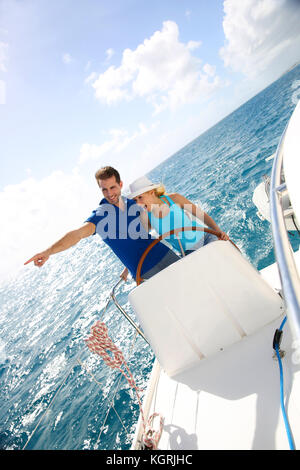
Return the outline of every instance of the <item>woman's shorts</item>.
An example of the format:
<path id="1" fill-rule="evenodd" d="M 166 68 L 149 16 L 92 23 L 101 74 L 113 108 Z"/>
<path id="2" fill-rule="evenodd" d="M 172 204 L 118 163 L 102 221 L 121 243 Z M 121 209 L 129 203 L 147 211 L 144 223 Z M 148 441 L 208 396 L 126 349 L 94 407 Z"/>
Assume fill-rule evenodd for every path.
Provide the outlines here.
<path id="1" fill-rule="evenodd" d="M 193 246 L 193 249 L 188 250 L 185 252 L 185 256 L 186 255 L 190 254 L 202 247 L 210 243 L 214 242 L 218 240 L 218 237 L 210 233 L 206 232 L 205 231 L 204 235 L 198 243 Z"/>
<path id="2" fill-rule="evenodd" d="M 143 279 L 148 279 L 159 272 L 180 259 L 180 257 L 175 254 L 171 249 L 167 253 L 155 266 L 145 273 L 142 276 Z"/>

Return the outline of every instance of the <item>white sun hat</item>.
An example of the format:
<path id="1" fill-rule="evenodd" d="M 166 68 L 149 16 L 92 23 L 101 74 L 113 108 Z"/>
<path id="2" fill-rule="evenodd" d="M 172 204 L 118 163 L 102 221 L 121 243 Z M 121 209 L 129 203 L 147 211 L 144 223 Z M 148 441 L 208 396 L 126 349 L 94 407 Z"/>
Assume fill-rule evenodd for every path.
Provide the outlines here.
<path id="1" fill-rule="evenodd" d="M 155 184 L 150 181 L 146 176 L 142 176 L 129 185 L 130 193 L 128 196 L 129 199 L 135 198 L 135 197 L 153 189 L 155 189 L 161 186 L 161 184 Z"/>

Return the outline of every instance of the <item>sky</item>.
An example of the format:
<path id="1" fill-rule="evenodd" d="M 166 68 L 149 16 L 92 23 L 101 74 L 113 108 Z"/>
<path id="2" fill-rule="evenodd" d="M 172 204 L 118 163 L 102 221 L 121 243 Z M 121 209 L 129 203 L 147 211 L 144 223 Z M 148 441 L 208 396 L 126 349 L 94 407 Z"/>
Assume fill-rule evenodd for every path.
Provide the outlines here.
<path id="1" fill-rule="evenodd" d="M 102 198 L 94 178 L 95 171 L 106 164 L 116 167 L 120 172 L 125 188 L 135 179 L 148 172 L 274 81 L 290 67 L 300 60 L 300 0 L 294 0 L 99 0 L 0 0 L 0 212 L 2 227 L 0 234 L 0 279 L 23 266 L 23 262 L 37 252 L 46 248 L 68 231 L 81 225 Z"/>

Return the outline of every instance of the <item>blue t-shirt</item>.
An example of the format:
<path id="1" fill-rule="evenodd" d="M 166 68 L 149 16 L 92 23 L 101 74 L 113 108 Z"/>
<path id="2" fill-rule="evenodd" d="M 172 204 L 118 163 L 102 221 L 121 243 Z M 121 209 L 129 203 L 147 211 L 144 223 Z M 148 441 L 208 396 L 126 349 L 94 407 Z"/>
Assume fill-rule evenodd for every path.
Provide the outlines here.
<path id="1" fill-rule="evenodd" d="M 108 245 L 120 260 L 128 269 L 135 280 L 136 272 L 139 261 L 146 248 L 151 244 L 154 239 L 144 228 L 139 218 L 142 209 L 138 206 L 134 200 L 123 198 L 125 209 L 124 211 L 117 206 L 110 204 L 104 197 L 100 202 L 99 206 L 85 222 L 92 222 L 96 227 L 94 234 L 98 233 L 106 244 Z M 146 257 L 142 266 L 141 275 L 147 272 L 155 266 L 168 252 L 170 248 L 160 242 L 154 246 Z"/>

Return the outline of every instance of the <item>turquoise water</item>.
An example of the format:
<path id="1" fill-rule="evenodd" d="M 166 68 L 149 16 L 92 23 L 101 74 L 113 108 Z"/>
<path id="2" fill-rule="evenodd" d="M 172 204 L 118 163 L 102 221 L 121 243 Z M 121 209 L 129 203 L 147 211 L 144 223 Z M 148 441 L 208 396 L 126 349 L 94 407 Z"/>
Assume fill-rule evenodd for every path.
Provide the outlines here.
<path id="1" fill-rule="evenodd" d="M 88 336 L 90 327 L 99 318 L 106 322 L 111 337 L 124 353 L 138 386 L 145 389 L 154 358 L 150 349 L 140 337 L 136 338 L 135 332 L 115 307 L 110 307 L 103 313 L 109 293 L 117 281 L 123 267 L 98 237 L 90 237 L 71 249 L 53 258 L 40 270 L 32 267 L 8 283 L 3 283 L 0 289 L 1 320 L 0 351 L 1 408 L 0 413 L 0 449 L 79 449 L 129 449 L 139 412 L 137 401 L 124 378 L 120 378 L 120 373 L 110 369 L 97 356 L 90 354 L 83 341 Z M 272 162 L 264 159 L 275 152 L 280 137 L 295 106 L 295 85 L 300 78 L 300 66 L 298 66 L 157 167 L 148 175 L 155 181 L 162 181 L 169 192 L 178 192 L 202 206 L 230 236 L 255 267 L 261 269 L 275 261 L 270 224 L 258 218 L 252 199 L 253 192 L 264 174 L 270 174 Z M 118 297 L 121 304 L 135 318 L 126 299 L 134 284 L 131 280 L 120 287 Z M 299 245 L 299 237 L 295 235 L 290 237 L 295 250 Z M 95 252 L 100 262 L 95 263 Z"/>

